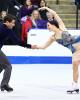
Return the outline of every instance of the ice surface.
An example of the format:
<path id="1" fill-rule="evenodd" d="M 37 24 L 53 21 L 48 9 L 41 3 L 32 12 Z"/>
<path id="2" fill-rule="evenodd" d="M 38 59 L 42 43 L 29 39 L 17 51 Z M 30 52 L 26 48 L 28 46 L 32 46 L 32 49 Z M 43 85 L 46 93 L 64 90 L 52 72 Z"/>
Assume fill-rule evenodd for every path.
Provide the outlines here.
<path id="1" fill-rule="evenodd" d="M 13 67 L 12 74 L 10 82 L 10 87 L 11 85 L 14 89 L 14 91 L 10 93 L 5 92 L 1 92 L 0 90 L 0 100 L 80 100 L 80 94 L 67 94 L 66 92 L 68 88 L 69 90 L 72 80 L 72 65 L 66 64 L 67 65 L 61 64 L 62 65 L 56 64 L 27 64 L 25 65 L 12 65 Z M 3 73 L 3 71 L 0 75 L 0 81 L 1 81 Z M 79 79 L 79 84 L 80 82 L 80 77 Z"/>

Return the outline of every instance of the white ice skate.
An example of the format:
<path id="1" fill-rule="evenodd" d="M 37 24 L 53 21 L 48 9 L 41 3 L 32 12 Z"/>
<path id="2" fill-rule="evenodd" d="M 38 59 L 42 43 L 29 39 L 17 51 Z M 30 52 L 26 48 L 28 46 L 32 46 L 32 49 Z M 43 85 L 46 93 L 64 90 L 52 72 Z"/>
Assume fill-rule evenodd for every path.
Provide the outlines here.
<path id="1" fill-rule="evenodd" d="M 72 85 L 71 89 L 67 90 L 67 93 L 70 94 L 75 93 L 79 93 L 79 88 L 77 83 L 73 82 Z"/>

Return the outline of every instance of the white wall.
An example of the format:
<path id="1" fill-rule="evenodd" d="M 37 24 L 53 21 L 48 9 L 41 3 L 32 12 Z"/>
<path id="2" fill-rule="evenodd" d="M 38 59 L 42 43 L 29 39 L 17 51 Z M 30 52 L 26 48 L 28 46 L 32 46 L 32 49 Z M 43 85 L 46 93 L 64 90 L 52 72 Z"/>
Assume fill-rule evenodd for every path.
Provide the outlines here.
<path id="1" fill-rule="evenodd" d="M 44 50 L 32 50 L 28 49 L 18 46 L 3 46 L 3 48 L 2 49 L 5 54 L 9 56 L 70 56 L 73 54 L 68 49 L 60 45 L 55 42 L 53 43 L 51 43 L 53 44 L 46 49 Z M 28 37 L 28 43 L 40 45 L 46 42 L 48 39 L 53 33 L 52 33 L 47 30 L 41 30 L 37 29 L 35 30 L 30 30 Z M 79 35 L 80 34 L 80 30 L 68 30 L 70 34 L 75 35 Z"/>

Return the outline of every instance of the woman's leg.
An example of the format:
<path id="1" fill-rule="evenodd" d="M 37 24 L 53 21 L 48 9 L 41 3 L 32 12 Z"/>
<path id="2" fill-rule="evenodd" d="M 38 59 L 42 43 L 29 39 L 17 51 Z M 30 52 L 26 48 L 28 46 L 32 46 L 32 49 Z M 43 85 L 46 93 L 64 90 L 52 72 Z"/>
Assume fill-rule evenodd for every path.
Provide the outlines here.
<path id="1" fill-rule="evenodd" d="M 80 62 L 80 51 L 76 52 L 75 55 L 74 53 L 72 58 L 73 70 L 73 83 L 71 89 L 70 89 L 66 92 L 70 93 L 77 92 L 78 93 L 79 92 L 78 81 L 79 74 L 78 69 Z"/>
<path id="2" fill-rule="evenodd" d="M 73 61 L 73 81 L 77 83 L 78 81 L 79 72 L 78 71 L 79 61 Z"/>

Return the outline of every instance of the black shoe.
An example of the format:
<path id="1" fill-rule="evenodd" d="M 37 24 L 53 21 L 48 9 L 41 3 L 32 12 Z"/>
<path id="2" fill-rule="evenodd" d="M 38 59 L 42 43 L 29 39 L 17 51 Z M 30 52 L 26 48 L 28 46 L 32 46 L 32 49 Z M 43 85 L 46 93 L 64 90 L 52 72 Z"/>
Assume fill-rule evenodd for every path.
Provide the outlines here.
<path id="1" fill-rule="evenodd" d="M 75 92 L 75 93 L 79 93 L 79 89 L 76 89 L 72 90 L 68 90 L 67 93 L 71 94 Z"/>
<path id="2" fill-rule="evenodd" d="M 1 91 L 7 90 L 5 91 L 9 92 L 12 92 L 13 90 L 14 89 L 7 85 L 3 85 L 5 86 L 1 86 Z"/>

